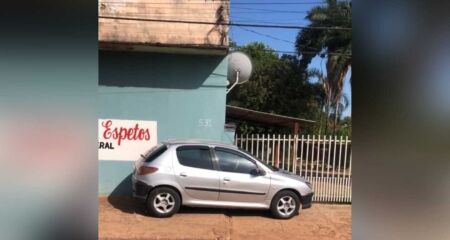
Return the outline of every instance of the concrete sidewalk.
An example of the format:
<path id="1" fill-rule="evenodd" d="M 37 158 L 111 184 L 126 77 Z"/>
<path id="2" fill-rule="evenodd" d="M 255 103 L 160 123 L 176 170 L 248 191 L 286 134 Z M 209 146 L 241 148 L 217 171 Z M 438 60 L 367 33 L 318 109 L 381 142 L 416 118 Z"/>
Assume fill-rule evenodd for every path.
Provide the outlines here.
<path id="1" fill-rule="evenodd" d="M 159 219 L 146 215 L 145 210 L 128 198 L 113 198 L 99 197 L 99 239 L 176 239 L 267 239 L 281 239 L 285 240 L 296 239 L 318 239 L 322 240 L 329 239 L 351 239 L 351 205 L 314 204 L 310 209 L 301 210 L 299 215 L 289 220 L 279 220 L 271 218 L 270 213 L 262 211 L 187 208 L 183 208 L 171 218 Z"/>

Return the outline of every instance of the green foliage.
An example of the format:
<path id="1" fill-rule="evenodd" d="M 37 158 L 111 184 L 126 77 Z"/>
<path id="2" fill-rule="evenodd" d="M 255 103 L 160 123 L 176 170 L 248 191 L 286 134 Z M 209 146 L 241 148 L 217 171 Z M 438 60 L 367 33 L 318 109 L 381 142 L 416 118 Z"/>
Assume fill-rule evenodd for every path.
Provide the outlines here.
<path id="1" fill-rule="evenodd" d="M 334 126 L 334 122 L 326 120 L 328 119 L 324 117 L 317 121 L 317 122 L 315 126 L 315 130 L 311 132 L 314 134 L 327 135 L 347 136 L 351 137 L 352 133 L 351 121 L 351 117 L 345 117 L 344 119 L 340 120 L 336 123 L 336 127 L 335 131 L 333 128 Z M 320 130 L 319 128 L 320 125 Z"/>
<path id="2" fill-rule="evenodd" d="M 255 42 L 241 47 L 236 47 L 240 50 L 246 53 L 252 58 L 254 69 L 251 79 L 246 83 L 235 87 L 229 94 L 227 98 L 227 103 L 231 105 L 247 108 L 254 110 L 295 117 L 315 120 L 319 116 L 324 94 L 320 83 L 314 84 L 307 81 L 307 75 L 299 70 L 299 61 L 297 57 L 289 55 L 284 55 L 280 57 L 271 49 L 262 43 Z M 239 123 L 237 133 L 292 133 L 292 129 L 273 126 L 271 127 L 263 126 L 247 123 Z M 315 129 L 314 125 L 308 124 L 301 125 L 302 133 L 313 133 Z"/>
<path id="3" fill-rule="evenodd" d="M 325 5 L 318 6 L 314 7 L 310 10 L 305 18 L 311 23 L 308 26 L 312 28 L 305 28 L 300 31 L 297 37 L 296 48 L 301 57 L 300 64 L 303 69 L 307 68 L 313 58 L 318 55 L 330 58 L 329 52 L 347 54 L 351 54 L 351 30 L 346 30 L 332 29 L 333 27 L 348 28 L 352 28 L 351 19 L 351 2 L 345 1 L 327 0 Z M 324 27 L 327 29 L 317 29 L 317 27 Z M 341 58 L 345 58 L 344 55 L 337 55 Z"/>
<path id="4" fill-rule="evenodd" d="M 326 77 L 323 77 L 322 81 L 326 94 L 325 110 L 327 113 L 325 129 L 328 129 L 328 122 L 331 116 L 334 116 L 334 120 L 333 129 L 336 130 L 340 123 L 340 116 L 345 106 L 345 96 L 343 96 L 343 91 L 344 79 L 351 66 L 351 30 L 343 30 L 342 28 L 352 28 L 351 19 L 351 1 L 326 0 L 326 5 L 317 6 L 308 11 L 306 18 L 310 23 L 309 28 L 305 28 L 300 31 L 297 37 L 296 44 L 297 51 L 300 56 L 300 68 L 306 70 L 311 61 L 314 57 L 319 56 L 326 59 Z"/>
<path id="5" fill-rule="evenodd" d="M 352 135 L 352 124 L 351 117 L 345 117 L 344 119 L 339 122 L 339 125 L 336 131 L 336 135 L 349 136 L 350 139 Z"/>

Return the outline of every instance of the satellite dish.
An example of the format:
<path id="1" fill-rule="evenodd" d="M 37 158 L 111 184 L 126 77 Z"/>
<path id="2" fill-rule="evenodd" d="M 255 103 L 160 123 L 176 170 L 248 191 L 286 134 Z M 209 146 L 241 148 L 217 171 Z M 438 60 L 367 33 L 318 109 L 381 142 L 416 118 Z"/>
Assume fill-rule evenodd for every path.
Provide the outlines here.
<path id="1" fill-rule="evenodd" d="M 234 87 L 238 84 L 242 84 L 246 82 L 250 79 L 252 73 L 253 65 L 251 60 L 249 56 L 243 52 L 239 51 L 234 51 L 227 56 L 228 58 L 228 69 L 227 78 L 229 82 L 233 83 L 233 85 L 227 90 L 227 94 Z"/>

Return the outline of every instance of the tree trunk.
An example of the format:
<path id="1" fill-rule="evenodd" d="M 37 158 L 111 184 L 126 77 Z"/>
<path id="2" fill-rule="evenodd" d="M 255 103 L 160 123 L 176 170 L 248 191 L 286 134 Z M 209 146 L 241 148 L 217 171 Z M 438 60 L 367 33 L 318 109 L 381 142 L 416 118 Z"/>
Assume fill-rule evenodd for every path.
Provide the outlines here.
<path id="1" fill-rule="evenodd" d="M 319 119 L 319 129 L 318 134 L 321 135 L 322 126 L 322 122 L 323 114 L 324 104 L 322 100 L 321 103 L 321 107 L 319 113 L 320 114 Z"/>
<path id="2" fill-rule="evenodd" d="M 335 116 L 333 130 L 333 135 L 337 134 L 336 133 L 336 128 L 338 117 L 339 107 L 339 103 L 336 104 L 335 112 Z"/>
<path id="3" fill-rule="evenodd" d="M 328 125 L 330 117 L 330 104 L 327 104 L 327 116 L 325 122 L 325 134 L 329 133 L 328 132 Z"/>

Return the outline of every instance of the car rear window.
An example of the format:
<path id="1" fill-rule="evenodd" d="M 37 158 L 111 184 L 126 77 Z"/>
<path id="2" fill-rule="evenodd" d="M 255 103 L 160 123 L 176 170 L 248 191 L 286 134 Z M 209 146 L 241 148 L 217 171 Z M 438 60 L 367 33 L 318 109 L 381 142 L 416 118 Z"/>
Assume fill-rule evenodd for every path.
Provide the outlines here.
<path id="1" fill-rule="evenodd" d="M 204 169 L 210 169 L 210 170 L 214 169 L 211 157 L 209 148 L 205 146 L 183 146 L 177 148 L 177 157 L 180 164 L 185 166 Z"/>
<path id="2" fill-rule="evenodd" d="M 157 158 L 167 150 L 167 146 L 163 144 L 159 145 L 158 145 L 151 149 L 149 151 L 145 156 L 145 162 L 151 162 Z"/>

